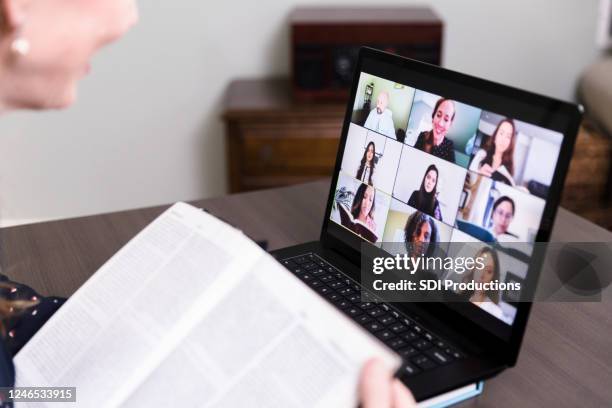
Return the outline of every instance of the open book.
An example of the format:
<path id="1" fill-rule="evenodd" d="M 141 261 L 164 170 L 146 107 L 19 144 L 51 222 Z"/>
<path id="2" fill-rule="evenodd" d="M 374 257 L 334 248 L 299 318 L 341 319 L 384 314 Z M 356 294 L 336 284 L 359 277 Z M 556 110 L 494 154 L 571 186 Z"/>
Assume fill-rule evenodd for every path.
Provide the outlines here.
<path id="1" fill-rule="evenodd" d="M 200 210 L 179 202 L 169 209 L 134 238 L 94 274 L 41 329 L 15 357 L 17 386 L 51 386 L 76 387 L 76 407 L 154 407 L 176 406 L 221 407 L 356 407 L 358 377 L 363 364 L 371 357 L 380 357 L 391 370 L 399 368 L 400 358 L 307 287 L 239 231 Z"/>
<path id="2" fill-rule="evenodd" d="M 349 229 L 358 235 L 371 242 L 375 243 L 378 239 L 376 232 L 370 229 L 366 224 L 359 220 L 353 217 L 353 216 L 347 207 L 343 203 L 338 203 L 341 220 L 342 225 Z"/>

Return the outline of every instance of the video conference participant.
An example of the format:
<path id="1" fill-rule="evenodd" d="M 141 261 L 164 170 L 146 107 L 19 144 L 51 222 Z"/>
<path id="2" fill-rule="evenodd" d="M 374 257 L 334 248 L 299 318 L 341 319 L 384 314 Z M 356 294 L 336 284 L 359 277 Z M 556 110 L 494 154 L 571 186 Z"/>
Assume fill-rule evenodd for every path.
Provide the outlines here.
<path id="1" fill-rule="evenodd" d="M 439 202 L 437 198 L 438 170 L 436 166 L 432 164 L 427 169 L 424 176 L 419 190 L 413 191 L 407 204 L 416 209 L 441 221 L 442 221 L 442 217 Z"/>
<path id="2" fill-rule="evenodd" d="M 496 181 L 500 181 L 511 186 L 515 186 L 514 177 L 514 159 L 513 161 L 515 142 L 516 128 L 513 120 L 507 118 L 500 121 L 495 130 L 483 148 L 480 148 L 474 156 L 470 165 L 469 169 L 489 177 Z"/>
<path id="3" fill-rule="evenodd" d="M 372 140 L 368 144 L 361 160 L 361 162 L 356 175 L 356 178 L 361 181 L 370 185 L 374 185 L 372 177 L 374 172 L 375 164 L 375 156 L 376 152 L 375 148 L 375 144 Z"/>
<path id="4" fill-rule="evenodd" d="M 456 112 L 455 104 L 451 99 L 441 98 L 436 103 L 432 115 L 432 130 L 426 131 L 420 133 L 414 146 L 416 148 L 431 154 L 435 156 L 454 163 L 455 159 L 454 144 L 446 136 L 455 118 Z"/>
<path id="5" fill-rule="evenodd" d="M 509 227 L 514 217 L 516 208 L 514 200 L 507 196 L 502 196 L 495 201 L 493 205 L 491 219 L 492 223 L 490 231 L 493 234 L 497 241 L 503 241 L 508 240 L 513 241 L 519 238 L 517 235 L 508 232 Z"/>
<path id="6" fill-rule="evenodd" d="M 436 225 L 432 218 L 420 211 L 417 211 L 408 217 L 404 231 L 404 239 L 408 253 L 411 257 L 426 256 L 431 256 L 435 250 L 435 245 L 438 241 L 438 230 Z"/>
<path id="7" fill-rule="evenodd" d="M 351 208 L 351 213 L 354 219 L 358 220 L 367 226 L 372 231 L 376 231 L 376 224 L 374 220 L 375 203 L 376 191 L 371 185 L 361 184 L 357 190 Z"/>
<path id="8" fill-rule="evenodd" d="M 474 267 L 465 275 L 464 282 L 469 282 L 473 281 L 479 284 L 483 284 L 500 280 L 500 263 L 497 253 L 492 249 L 488 247 L 483 247 L 475 254 L 474 259 L 483 258 L 484 267 L 481 269 Z M 499 305 L 499 290 L 475 290 L 468 300 L 499 319 L 504 320 L 504 315 L 503 311 Z"/>
<path id="9" fill-rule="evenodd" d="M 383 90 L 378 96 L 376 106 L 369 114 L 364 124 L 364 127 L 382 134 L 392 138 L 396 137 L 392 111 L 388 109 L 389 99 L 389 93 Z"/>

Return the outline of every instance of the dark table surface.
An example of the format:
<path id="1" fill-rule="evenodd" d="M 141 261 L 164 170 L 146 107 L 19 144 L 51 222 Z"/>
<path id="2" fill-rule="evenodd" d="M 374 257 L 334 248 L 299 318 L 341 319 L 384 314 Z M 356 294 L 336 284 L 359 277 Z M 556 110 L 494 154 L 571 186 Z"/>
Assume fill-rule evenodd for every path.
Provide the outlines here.
<path id="1" fill-rule="evenodd" d="M 501 407 L 612 407 L 612 302 L 595 303 L 539 303 L 534 305 L 517 366 L 486 382 L 483 395 L 462 405 Z M 1 230 L 1 256 L 3 272 L 15 280 L 28 284 L 44 294 L 69 296 L 121 247 L 168 206 L 157 207 L 6 228 Z M 235 195 L 199 201 L 194 203 L 240 228 L 253 239 L 268 241 L 270 250 L 318 239 L 329 186 L 329 180 L 297 186 Z M 551 240 L 556 241 L 593 241 L 612 242 L 611 233 L 565 210 L 559 209 Z"/>

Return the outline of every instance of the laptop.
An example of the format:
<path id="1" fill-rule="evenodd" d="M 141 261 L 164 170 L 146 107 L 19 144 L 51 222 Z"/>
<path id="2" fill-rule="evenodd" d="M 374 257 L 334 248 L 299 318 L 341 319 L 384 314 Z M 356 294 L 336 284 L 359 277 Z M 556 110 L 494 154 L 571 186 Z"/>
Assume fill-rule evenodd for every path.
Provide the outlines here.
<path id="1" fill-rule="evenodd" d="M 582 115 L 579 106 L 368 48 L 361 48 L 358 58 L 319 241 L 277 250 L 272 253 L 289 271 L 400 355 L 405 363 L 397 375 L 413 393 L 418 401 L 487 379 L 516 364 L 531 307 L 531 302 L 519 302 L 503 293 L 487 293 L 487 301 L 445 302 L 386 302 L 361 285 L 361 256 L 365 244 L 385 249 L 385 242 L 406 242 L 418 235 L 430 245 L 446 242 L 521 243 L 548 242 Z M 536 284 L 542 260 L 519 251 L 505 251 L 500 248 L 498 280 Z"/>

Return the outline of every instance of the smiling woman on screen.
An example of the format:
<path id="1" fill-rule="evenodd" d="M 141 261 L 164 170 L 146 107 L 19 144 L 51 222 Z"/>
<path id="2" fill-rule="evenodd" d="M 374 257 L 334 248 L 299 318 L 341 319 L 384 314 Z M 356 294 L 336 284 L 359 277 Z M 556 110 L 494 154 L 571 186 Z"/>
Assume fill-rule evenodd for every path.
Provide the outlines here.
<path id="1" fill-rule="evenodd" d="M 455 104 L 452 100 L 444 98 L 440 98 L 436 103 L 432 112 L 432 130 L 421 132 L 418 137 L 414 147 L 440 158 L 455 163 L 454 143 L 446 137 L 456 117 L 456 109 Z"/>
<path id="2" fill-rule="evenodd" d="M 135 0 L 0 0 L 0 113 L 21 109 L 45 110 L 70 107 L 76 99 L 78 81 L 89 73 L 91 59 L 98 50 L 123 36 L 139 20 Z M 5 276 L 0 276 L 0 386 L 11 387 L 16 380 L 12 357 L 62 304 L 64 299 L 41 297 L 29 287 L 11 281 Z M 365 407 L 411 406 L 413 401 L 408 391 L 376 364 L 372 363 L 364 371 L 360 394 Z"/>

